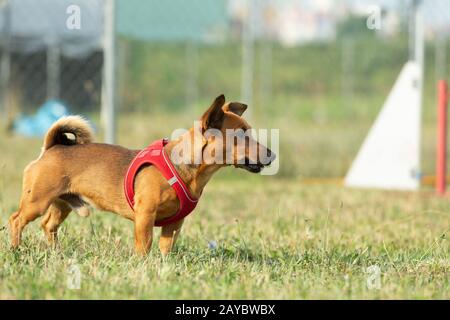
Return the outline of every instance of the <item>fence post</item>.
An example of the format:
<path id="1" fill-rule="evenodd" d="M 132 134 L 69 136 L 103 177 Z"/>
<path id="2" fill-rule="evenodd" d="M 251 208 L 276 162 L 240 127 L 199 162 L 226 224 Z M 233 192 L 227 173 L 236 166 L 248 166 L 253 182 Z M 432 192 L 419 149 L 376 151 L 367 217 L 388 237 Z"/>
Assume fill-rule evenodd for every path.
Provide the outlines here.
<path id="1" fill-rule="evenodd" d="M 447 82 L 444 80 L 440 80 L 438 84 L 438 114 L 437 135 L 437 149 L 436 172 L 436 192 L 440 195 L 445 194 L 446 188 L 446 154 L 447 132 L 447 111 L 448 95 Z"/>
<path id="2" fill-rule="evenodd" d="M 115 4 L 115 0 L 108 0 L 105 2 L 104 15 L 104 24 L 103 47 L 104 60 L 103 63 L 103 74 L 102 93 L 101 120 L 103 123 L 105 135 L 105 142 L 107 143 L 114 144 L 116 136 L 115 93 L 116 86 L 115 85 Z"/>

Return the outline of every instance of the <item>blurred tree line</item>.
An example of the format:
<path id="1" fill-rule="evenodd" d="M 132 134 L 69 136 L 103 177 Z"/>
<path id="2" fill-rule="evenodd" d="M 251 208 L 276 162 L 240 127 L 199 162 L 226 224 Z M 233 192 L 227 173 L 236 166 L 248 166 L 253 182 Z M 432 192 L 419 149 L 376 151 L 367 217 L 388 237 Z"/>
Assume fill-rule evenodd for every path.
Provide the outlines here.
<path id="1" fill-rule="evenodd" d="M 189 60 L 186 56 L 187 44 L 147 43 L 121 38 L 119 51 L 125 56 L 120 61 L 118 82 L 121 86 L 121 110 L 142 110 L 147 108 L 164 106 L 174 110 L 186 107 L 186 88 L 189 77 Z M 296 47 L 286 48 L 274 43 L 269 44 L 272 50 L 270 79 L 272 95 L 296 96 L 301 95 L 341 95 L 343 76 L 343 42 L 337 41 L 330 43 L 313 43 Z M 408 51 L 407 42 L 396 39 L 379 39 L 372 37 L 364 38 L 351 39 L 352 60 L 350 68 L 354 93 L 363 95 L 380 94 L 392 86 L 392 82 L 407 58 Z M 241 43 L 227 43 L 219 45 L 198 45 L 197 50 L 198 58 L 196 84 L 198 88 L 200 100 L 208 100 L 222 92 L 235 97 L 240 97 L 241 79 Z M 260 83 L 266 75 L 262 74 L 261 70 L 266 61 L 257 56 L 261 54 L 264 43 L 256 43 L 255 48 L 254 86 L 255 96 L 259 96 Z"/>

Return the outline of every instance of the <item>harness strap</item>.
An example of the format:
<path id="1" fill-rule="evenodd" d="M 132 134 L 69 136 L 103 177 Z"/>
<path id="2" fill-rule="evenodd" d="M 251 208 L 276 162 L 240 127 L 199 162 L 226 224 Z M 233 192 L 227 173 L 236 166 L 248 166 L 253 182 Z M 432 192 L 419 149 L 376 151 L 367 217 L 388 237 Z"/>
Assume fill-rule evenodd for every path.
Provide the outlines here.
<path id="1" fill-rule="evenodd" d="M 164 226 L 179 221 L 191 213 L 195 208 L 198 202 L 198 200 L 190 194 L 189 190 L 181 178 L 164 150 L 164 146 L 168 143 L 168 139 L 161 139 L 156 141 L 138 153 L 129 166 L 124 181 L 124 190 L 127 201 L 132 210 L 134 211 L 134 185 L 135 177 L 141 167 L 145 165 L 154 165 L 161 173 L 165 178 L 169 184 L 175 191 L 180 202 L 179 210 L 171 217 L 159 221 L 155 221 L 155 226 Z"/>

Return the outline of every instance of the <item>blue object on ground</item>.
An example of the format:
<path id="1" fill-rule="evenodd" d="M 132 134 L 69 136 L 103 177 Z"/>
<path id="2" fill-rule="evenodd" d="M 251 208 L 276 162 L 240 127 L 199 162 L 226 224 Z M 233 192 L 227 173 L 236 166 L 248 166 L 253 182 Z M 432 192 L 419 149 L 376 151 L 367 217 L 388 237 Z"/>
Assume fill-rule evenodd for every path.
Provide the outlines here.
<path id="1" fill-rule="evenodd" d="M 43 136 L 55 121 L 62 117 L 70 114 L 68 109 L 62 102 L 55 100 L 49 100 L 42 105 L 38 110 L 36 114 L 32 116 L 24 116 L 20 117 L 14 121 L 14 132 L 25 136 L 32 137 L 39 137 Z"/>

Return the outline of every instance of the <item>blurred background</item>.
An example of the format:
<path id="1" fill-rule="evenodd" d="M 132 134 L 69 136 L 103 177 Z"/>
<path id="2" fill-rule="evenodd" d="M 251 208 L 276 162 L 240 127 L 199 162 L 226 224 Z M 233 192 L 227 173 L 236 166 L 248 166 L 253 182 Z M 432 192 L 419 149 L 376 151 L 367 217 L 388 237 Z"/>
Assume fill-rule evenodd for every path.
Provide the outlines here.
<path id="1" fill-rule="evenodd" d="M 224 93 L 229 100 L 239 100 L 251 105 L 246 116 L 255 128 L 280 128 L 280 173 L 275 177 L 295 179 L 344 177 L 403 65 L 412 54 L 411 23 L 415 6 L 420 5 L 423 13 L 425 41 L 422 148 L 422 175 L 434 173 L 435 152 L 437 80 L 448 78 L 450 15 L 450 2 L 443 0 L 412 1 L 318 0 L 217 0 L 213 1 L 73 0 L 0 0 L 0 112 L 2 125 L 11 135 L 40 136 L 39 115 L 68 112 L 84 114 L 95 123 L 100 140 L 104 139 L 136 148 L 142 148 L 154 139 L 170 135 L 173 129 L 191 126 L 217 95 Z M 368 28 L 367 20 L 376 6 L 381 9 L 380 28 Z M 73 17 L 79 11 L 79 26 Z"/>

